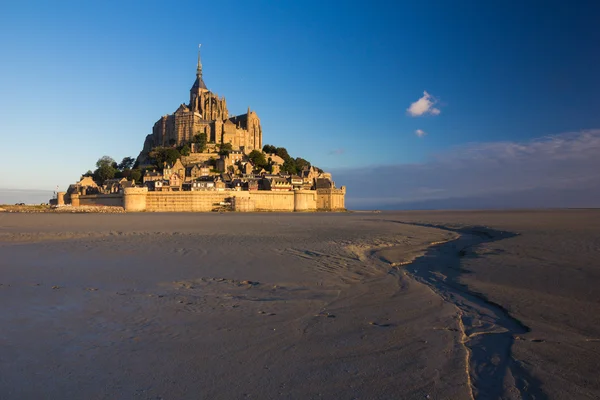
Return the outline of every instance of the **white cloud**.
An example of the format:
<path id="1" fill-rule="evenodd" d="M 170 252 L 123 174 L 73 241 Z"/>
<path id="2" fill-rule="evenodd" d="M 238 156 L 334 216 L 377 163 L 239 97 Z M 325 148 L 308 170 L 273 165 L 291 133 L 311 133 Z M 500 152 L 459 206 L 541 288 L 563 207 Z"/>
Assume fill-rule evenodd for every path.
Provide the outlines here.
<path id="1" fill-rule="evenodd" d="M 423 137 L 428 134 L 424 131 L 420 129 L 417 129 L 415 132 L 415 134 L 419 137 Z"/>
<path id="2" fill-rule="evenodd" d="M 437 103 L 437 99 L 435 98 L 426 91 L 425 90 L 423 96 L 416 101 L 411 104 L 407 111 L 410 116 L 416 117 L 428 114 L 434 115 L 438 115 L 442 112 L 437 108 L 433 106 Z"/>
<path id="3" fill-rule="evenodd" d="M 404 204 L 420 204 L 435 202 L 434 208 L 460 208 L 462 203 L 466 208 L 531 207 L 600 207 L 600 129 L 547 136 L 523 142 L 504 141 L 498 142 L 469 143 L 432 156 L 428 161 L 417 164 L 399 164 L 335 170 L 331 171 L 338 185 L 346 185 L 348 189 L 347 203 L 351 207 L 400 207 Z"/>

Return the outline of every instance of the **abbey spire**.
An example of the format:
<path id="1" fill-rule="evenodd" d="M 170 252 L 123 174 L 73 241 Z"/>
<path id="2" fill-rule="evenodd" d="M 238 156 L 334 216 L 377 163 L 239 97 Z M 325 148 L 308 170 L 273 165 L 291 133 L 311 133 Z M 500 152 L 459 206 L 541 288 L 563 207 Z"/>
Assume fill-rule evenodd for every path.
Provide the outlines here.
<path id="1" fill-rule="evenodd" d="M 196 79 L 194 84 L 191 90 L 192 94 L 196 94 L 203 89 L 203 90 L 207 90 L 207 88 L 203 80 L 202 73 L 202 66 L 200 54 L 200 50 L 201 44 L 199 44 L 198 51 L 198 58 L 196 75 Z"/>
<path id="2" fill-rule="evenodd" d="M 202 67 L 200 53 L 201 44 L 199 44 L 198 51 L 198 55 L 197 70 L 196 75 L 197 77 L 201 77 L 202 75 Z"/>

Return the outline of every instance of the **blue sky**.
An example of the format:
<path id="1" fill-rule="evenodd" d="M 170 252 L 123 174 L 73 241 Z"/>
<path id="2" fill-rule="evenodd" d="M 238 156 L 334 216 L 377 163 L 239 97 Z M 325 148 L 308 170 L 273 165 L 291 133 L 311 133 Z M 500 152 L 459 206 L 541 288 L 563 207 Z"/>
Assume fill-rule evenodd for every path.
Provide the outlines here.
<path id="1" fill-rule="evenodd" d="M 65 188 L 106 153 L 116 159 L 139 154 L 145 136 L 159 116 L 174 112 L 180 103 L 187 102 L 194 78 L 197 44 L 201 42 L 205 81 L 210 90 L 226 97 L 230 113 L 241 114 L 250 106 L 261 118 L 265 142 L 286 147 L 293 156 L 301 156 L 339 175 L 336 183 L 348 185 L 349 200 L 360 198 L 361 182 L 352 180 L 357 170 L 375 171 L 399 166 L 432 165 L 437 157 L 455 152 L 468 158 L 469 151 L 497 143 L 532 147 L 550 135 L 583 135 L 600 127 L 599 30 L 600 3 L 585 1 L 507 1 L 503 2 L 453 1 L 404 2 L 400 1 L 327 1 L 277 2 L 273 1 L 165 2 L 150 1 L 50 2 L 3 2 L 0 6 L 0 88 L 0 108 L 3 122 L 0 132 L 2 170 L 16 173 L 0 175 L 0 188 L 41 189 Z M 401 175 L 392 185 L 407 188 L 385 196 L 414 200 Z M 406 110 L 427 91 L 430 108 L 415 108 L 421 115 L 413 116 Z"/>

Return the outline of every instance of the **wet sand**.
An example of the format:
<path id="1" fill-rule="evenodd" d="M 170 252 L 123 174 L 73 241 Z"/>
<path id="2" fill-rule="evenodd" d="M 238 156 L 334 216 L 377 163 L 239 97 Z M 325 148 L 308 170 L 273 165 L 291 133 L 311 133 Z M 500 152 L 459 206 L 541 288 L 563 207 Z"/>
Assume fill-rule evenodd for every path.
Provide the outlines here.
<path id="1" fill-rule="evenodd" d="M 600 211 L 562 211 L 534 212 L 428 212 L 321 214 L 136 214 L 114 215 L 0 214 L 0 399 L 60 399 L 191 399 L 284 398 L 389 399 L 600 398 L 599 360 L 600 344 L 600 262 L 596 259 L 600 246 Z"/>

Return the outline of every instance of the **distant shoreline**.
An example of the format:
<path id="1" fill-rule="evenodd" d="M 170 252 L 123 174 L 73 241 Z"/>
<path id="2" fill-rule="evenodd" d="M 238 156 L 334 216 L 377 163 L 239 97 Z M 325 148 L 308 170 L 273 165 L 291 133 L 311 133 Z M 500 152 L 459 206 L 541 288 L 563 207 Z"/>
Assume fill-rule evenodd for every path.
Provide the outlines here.
<path id="1" fill-rule="evenodd" d="M 53 190 L 35 189 L 16 189 L 0 188 L 0 205 L 5 204 L 12 204 L 23 203 L 31 205 L 47 204 L 49 200 L 53 197 L 55 192 Z"/>

